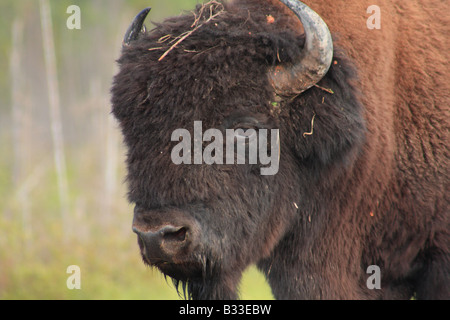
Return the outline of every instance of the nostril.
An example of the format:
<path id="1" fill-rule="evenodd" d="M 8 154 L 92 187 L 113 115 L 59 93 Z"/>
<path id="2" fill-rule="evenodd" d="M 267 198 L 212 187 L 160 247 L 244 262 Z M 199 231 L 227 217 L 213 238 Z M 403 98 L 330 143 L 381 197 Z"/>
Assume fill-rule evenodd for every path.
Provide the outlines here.
<path id="1" fill-rule="evenodd" d="M 151 228 L 149 231 L 147 226 L 141 227 L 137 225 L 133 225 L 132 229 L 138 236 L 138 242 L 142 255 L 148 260 L 150 264 L 165 262 L 174 262 L 182 260 L 185 255 L 188 255 L 195 246 L 195 228 L 186 224 L 183 226 L 165 225 Z"/>
<path id="2" fill-rule="evenodd" d="M 163 237 L 165 241 L 183 242 L 186 238 L 187 230 L 185 227 L 182 227 L 177 230 L 166 232 L 164 233 Z"/>
<path id="3" fill-rule="evenodd" d="M 186 227 L 180 227 L 166 226 L 155 232 L 147 231 L 142 231 L 135 227 L 132 228 L 132 231 L 144 239 L 151 239 L 155 240 L 159 239 L 159 241 L 176 242 L 182 242 L 186 240 L 187 234 L 188 231 Z"/>

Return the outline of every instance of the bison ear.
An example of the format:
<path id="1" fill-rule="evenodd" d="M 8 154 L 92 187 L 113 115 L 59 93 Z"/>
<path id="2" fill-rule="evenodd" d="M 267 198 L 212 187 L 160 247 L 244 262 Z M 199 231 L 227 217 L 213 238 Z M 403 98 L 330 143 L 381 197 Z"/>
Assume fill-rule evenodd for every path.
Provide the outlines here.
<path id="1" fill-rule="evenodd" d="M 292 144 L 294 152 L 301 162 L 316 165 L 323 165 L 343 163 L 350 164 L 362 150 L 366 135 L 366 124 L 363 106 L 360 101 L 361 94 L 358 90 L 356 84 L 356 72 L 353 64 L 342 56 L 343 52 L 336 52 L 336 65 L 332 66 L 327 74 L 320 82 L 320 87 L 312 87 L 285 105 L 288 116 L 285 127 L 289 136 L 292 136 Z"/>
<path id="2" fill-rule="evenodd" d="M 124 47 L 130 45 L 130 43 L 138 39 L 139 35 L 146 32 L 146 28 L 144 24 L 144 22 L 147 16 L 151 9 L 152 8 L 148 7 L 141 11 L 134 19 L 128 28 L 125 34 L 123 41 L 123 45 Z"/>

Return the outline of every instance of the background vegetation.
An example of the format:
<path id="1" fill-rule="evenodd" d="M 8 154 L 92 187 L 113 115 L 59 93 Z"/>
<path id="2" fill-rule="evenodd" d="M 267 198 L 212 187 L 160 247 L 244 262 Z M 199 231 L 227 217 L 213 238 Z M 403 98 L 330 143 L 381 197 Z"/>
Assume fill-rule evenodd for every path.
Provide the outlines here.
<path id="1" fill-rule="evenodd" d="M 132 207 L 126 202 L 123 161 L 125 152 L 117 125 L 110 114 L 109 91 L 112 77 L 116 71 L 115 60 L 119 55 L 122 36 L 135 14 L 145 7 L 152 6 L 150 20 L 159 21 L 170 15 L 176 15 L 195 6 L 197 0 L 169 0 L 165 1 L 139 0 L 23 0 L 19 1 L 3 0 L 0 4 L 0 112 L 0 299 L 179 299 L 170 281 L 166 282 L 158 272 L 146 268 L 140 260 L 135 236 L 131 231 Z M 241 285 L 241 297 L 245 299 L 271 299 L 272 295 L 264 277 L 253 267 L 247 271 Z M 74 4 L 81 8 L 81 30 L 70 30 L 66 27 L 67 7 Z M 78 265 L 81 269 L 81 290 L 68 290 L 66 268 L 71 265 Z M 45 51 L 43 43 L 50 34 L 55 46 Z M 46 6 L 52 12 L 47 22 L 42 14 Z M 52 34 L 43 28 L 46 22 Z M 46 63 L 46 54 L 51 56 Z"/>

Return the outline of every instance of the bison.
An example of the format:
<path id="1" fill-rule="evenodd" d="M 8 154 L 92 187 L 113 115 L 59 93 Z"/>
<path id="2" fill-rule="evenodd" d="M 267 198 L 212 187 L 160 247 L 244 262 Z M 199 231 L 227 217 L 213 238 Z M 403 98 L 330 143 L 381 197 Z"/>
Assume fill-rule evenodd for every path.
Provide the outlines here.
<path id="1" fill-rule="evenodd" d="M 277 299 L 410 299 L 450 299 L 449 138 L 449 27 L 448 2 L 437 0 L 378 0 L 380 25 L 375 29 L 367 27 L 372 1 L 362 0 L 344 4 L 340 1 L 323 0 L 309 1 L 311 8 L 296 0 L 237 0 L 227 2 L 213 1 L 197 6 L 194 11 L 156 23 L 154 29 L 147 31 L 143 23 L 150 9 L 139 13 L 125 34 L 118 72 L 112 84 L 112 111 L 120 124 L 127 150 L 127 170 L 128 200 L 135 205 L 132 229 L 136 233 L 143 261 L 172 278 L 178 290 L 180 283 L 188 299 L 236 299 L 242 272 L 253 263 L 264 273 Z M 253 162 L 237 163 L 173 162 L 174 151 L 181 142 L 188 144 L 178 153 L 187 160 L 210 147 L 226 143 L 217 134 L 231 132 L 248 146 L 251 134 L 259 137 L 262 129 L 278 130 L 277 147 L 266 155 L 278 153 L 279 167 L 274 174 L 262 175 L 260 169 L 268 166 L 259 157 Z M 197 137 L 194 128 L 200 121 L 204 135 Z M 177 130 L 187 134 L 181 138 L 173 134 Z M 211 129 L 214 134 L 207 137 L 205 129 Z"/>

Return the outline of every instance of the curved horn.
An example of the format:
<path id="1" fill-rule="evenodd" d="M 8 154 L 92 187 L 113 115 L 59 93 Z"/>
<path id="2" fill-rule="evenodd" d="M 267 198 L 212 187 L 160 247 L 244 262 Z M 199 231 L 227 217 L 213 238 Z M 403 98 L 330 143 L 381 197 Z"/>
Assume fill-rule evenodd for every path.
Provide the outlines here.
<path id="1" fill-rule="evenodd" d="M 326 24 L 317 13 L 300 1 L 294 0 L 279 0 L 295 13 L 300 20 L 303 26 L 306 38 L 304 47 L 298 59 L 292 65 L 281 65 L 273 67 L 269 70 L 269 79 L 277 95 L 282 96 L 288 96 L 297 95 L 316 84 L 327 72 L 331 64 L 333 56 L 333 46 L 331 34 Z"/>
<path id="2" fill-rule="evenodd" d="M 137 40 L 138 37 L 141 32 L 145 32 L 146 28 L 144 24 L 144 21 L 146 18 L 151 9 L 152 8 L 148 7 L 140 12 L 134 19 L 128 28 L 125 34 L 123 41 L 123 46 L 128 46 L 132 41 Z"/>

